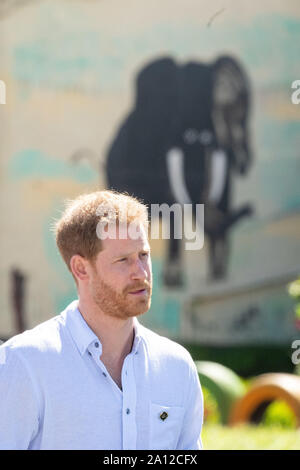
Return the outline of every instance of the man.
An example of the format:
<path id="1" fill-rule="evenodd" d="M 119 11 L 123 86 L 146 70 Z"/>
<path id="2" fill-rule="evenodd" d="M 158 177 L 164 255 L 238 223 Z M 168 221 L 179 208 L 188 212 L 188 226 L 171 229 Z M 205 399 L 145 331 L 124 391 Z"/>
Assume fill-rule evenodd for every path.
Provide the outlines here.
<path id="1" fill-rule="evenodd" d="M 76 283 L 78 296 L 61 314 L 9 340 L 0 347 L 0 449 L 202 449 L 201 432 L 203 417 L 203 398 L 196 368 L 188 351 L 178 344 L 149 330 L 140 324 L 137 317 L 149 310 L 151 302 L 152 278 L 150 251 L 147 234 L 148 226 L 147 207 L 135 198 L 112 191 L 100 191 L 80 196 L 73 201 L 69 201 L 62 216 L 54 225 L 57 246 Z"/>

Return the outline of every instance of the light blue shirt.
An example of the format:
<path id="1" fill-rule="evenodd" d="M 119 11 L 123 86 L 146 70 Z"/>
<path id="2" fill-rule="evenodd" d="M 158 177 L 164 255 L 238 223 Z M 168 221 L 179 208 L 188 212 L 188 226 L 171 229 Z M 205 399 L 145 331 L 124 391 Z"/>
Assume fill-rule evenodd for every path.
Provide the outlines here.
<path id="1" fill-rule="evenodd" d="M 125 358 L 122 369 L 122 391 L 111 377 L 101 359 L 102 349 L 100 341 L 85 321 L 78 309 L 78 300 L 75 300 L 60 314 L 21 334 L 14 336 L 0 347 L 0 449 L 124 449 L 128 450 L 143 449 L 202 449 L 201 432 L 203 420 L 203 396 L 196 368 L 191 356 L 187 350 L 177 343 L 159 335 L 140 324 L 134 316 L 135 335 L 132 350 Z"/>

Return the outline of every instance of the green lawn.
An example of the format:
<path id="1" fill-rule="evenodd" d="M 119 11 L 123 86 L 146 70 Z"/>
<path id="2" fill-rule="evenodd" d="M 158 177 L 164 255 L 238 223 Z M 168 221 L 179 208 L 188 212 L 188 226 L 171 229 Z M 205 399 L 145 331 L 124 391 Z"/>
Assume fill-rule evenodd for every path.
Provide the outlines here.
<path id="1" fill-rule="evenodd" d="M 233 427 L 225 426 L 218 424 L 210 424 L 206 423 L 203 427 L 202 436 L 202 440 L 204 449 L 209 450 L 261 450 L 265 449 L 270 450 L 300 450 L 300 429 L 287 429 L 279 426 L 245 425 L 241 425 Z"/>

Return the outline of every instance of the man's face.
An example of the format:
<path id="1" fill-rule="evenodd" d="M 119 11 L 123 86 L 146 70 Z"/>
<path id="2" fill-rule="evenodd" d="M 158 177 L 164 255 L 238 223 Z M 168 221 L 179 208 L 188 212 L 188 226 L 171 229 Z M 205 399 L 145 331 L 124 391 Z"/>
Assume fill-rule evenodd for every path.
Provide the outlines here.
<path id="1" fill-rule="evenodd" d="M 90 281 L 90 290 L 93 300 L 101 309 L 107 315 L 124 319 L 142 314 L 149 310 L 151 304 L 152 284 L 152 269 L 151 264 L 150 249 L 146 233 L 142 225 L 138 225 L 139 232 L 139 237 L 135 240 L 127 230 L 125 239 L 118 238 L 118 229 L 117 232 L 117 238 L 108 238 L 102 241 L 102 249 L 97 256 Z"/>

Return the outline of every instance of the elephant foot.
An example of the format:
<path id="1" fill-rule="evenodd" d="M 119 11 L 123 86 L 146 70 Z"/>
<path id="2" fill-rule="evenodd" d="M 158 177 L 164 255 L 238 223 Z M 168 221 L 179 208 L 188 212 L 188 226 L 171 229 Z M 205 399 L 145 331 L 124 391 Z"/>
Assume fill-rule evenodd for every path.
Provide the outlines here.
<path id="1" fill-rule="evenodd" d="M 168 287 L 183 287 L 184 283 L 182 270 L 181 266 L 177 264 L 176 264 L 171 263 L 167 264 L 163 271 L 163 272 L 162 276 L 164 285 Z"/>
<path id="2" fill-rule="evenodd" d="M 250 216 L 252 216 L 254 212 L 253 206 L 249 204 L 245 204 L 240 210 L 239 208 L 239 217 Z"/>
<path id="3" fill-rule="evenodd" d="M 252 215 L 253 215 L 254 211 L 253 207 L 249 204 L 247 204 L 232 212 L 229 217 L 228 220 L 225 225 L 226 225 L 225 229 L 227 229 L 244 217 L 248 217 Z"/>
<path id="4" fill-rule="evenodd" d="M 251 216 L 254 212 L 253 208 L 250 204 L 246 204 L 240 208 L 232 211 L 228 214 L 225 216 L 224 220 L 221 225 L 220 229 L 220 233 L 224 233 L 228 230 L 232 228 L 235 224 L 241 220 L 242 218 Z"/>

